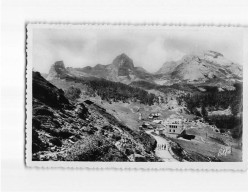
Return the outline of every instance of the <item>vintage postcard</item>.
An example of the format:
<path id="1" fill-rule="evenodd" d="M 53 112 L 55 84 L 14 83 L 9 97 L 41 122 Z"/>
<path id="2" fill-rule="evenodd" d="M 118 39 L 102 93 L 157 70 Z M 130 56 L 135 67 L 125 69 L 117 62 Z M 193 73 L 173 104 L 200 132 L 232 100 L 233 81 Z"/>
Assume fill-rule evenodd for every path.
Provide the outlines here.
<path id="1" fill-rule="evenodd" d="M 247 28 L 241 27 L 140 25 L 95 25 L 27 24 L 26 111 L 26 164 L 30 167 L 70 167 L 95 168 L 173 169 L 246 170 L 247 166 L 248 143 L 247 128 L 247 97 L 248 33 Z"/>

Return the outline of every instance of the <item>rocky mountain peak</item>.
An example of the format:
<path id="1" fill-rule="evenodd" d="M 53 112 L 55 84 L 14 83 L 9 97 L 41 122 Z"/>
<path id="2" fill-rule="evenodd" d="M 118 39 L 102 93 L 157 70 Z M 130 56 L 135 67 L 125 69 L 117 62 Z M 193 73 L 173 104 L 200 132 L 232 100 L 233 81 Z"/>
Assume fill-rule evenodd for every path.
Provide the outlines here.
<path id="1" fill-rule="evenodd" d="M 218 60 L 225 57 L 224 56 L 224 55 L 218 52 L 210 50 L 206 50 L 208 51 L 204 51 L 197 53 L 195 53 L 190 55 L 186 55 L 182 58 L 182 62 L 189 63 L 193 61 L 196 62 L 201 63 L 202 60 Z"/>
<path id="2" fill-rule="evenodd" d="M 64 62 L 62 61 L 56 61 L 53 66 L 56 72 L 59 73 L 60 73 L 66 70 L 64 64 Z"/>
<path id="3" fill-rule="evenodd" d="M 203 82 L 213 80 L 213 82 L 215 82 L 216 78 L 220 80 L 226 81 L 231 79 L 236 80 L 236 79 L 240 79 L 242 72 L 242 70 L 238 68 L 240 67 L 224 57 L 221 53 L 209 50 L 210 51 L 205 51 L 198 54 L 184 56 L 181 61 L 179 61 L 178 65 L 172 73 L 172 77 L 175 78 L 186 81 Z"/>
<path id="4" fill-rule="evenodd" d="M 186 55 L 182 58 L 182 62 L 185 63 L 189 63 L 193 61 L 197 62 L 201 62 L 201 60 L 199 56 L 197 55 Z"/>
<path id="5" fill-rule="evenodd" d="M 134 67 L 133 60 L 130 58 L 124 53 L 122 53 L 122 54 L 118 56 L 113 60 L 112 64 L 116 69 L 117 67 L 118 72 L 118 76 L 125 76 L 129 77 L 130 71 L 131 73 L 134 69 Z"/>
<path id="6" fill-rule="evenodd" d="M 117 57 L 117 58 L 130 59 L 125 53 L 123 53 L 118 56 Z"/>
<path id="7" fill-rule="evenodd" d="M 133 60 L 130 58 L 124 53 L 122 53 L 122 54 L 118 56 L 114 59 L 112 64 L 118 67 L 125 67 L 131 69 L 135 68 L 134 67 Z"/>
<path id="8" fill-rule="evenodd" d="M 205 51 L 201 51 L 196 53 L 188 54 L 182 57 L 182 59 L 175 62 L 167 62 L 156 72 L 158 80 L 156 78 L 155 82 L 160 84 L 168 83 L 180 82 L 199 83 L 207 83 L 205 82 L 211 83 L 214 85 L 219 85 L 227 83 L 230 85 L 235 82 L 240 82 L 242 79 L 242 66 L 236 63 L 235 63 L 224 57 L 224 55 L 218 52 L 210 50 Z"/>
<path id="9" fill-rule="evenodd" d="M 204 52 L 204 56 L 209 56 L 214 58 L 223 57 L 224 57 L 224 55 L 218 52 L 209 50 Z"/>
<path id="10" fill-rule="evenodd" d="M 63 61 L 56 61 L 51 67 L 49 71 L 49 73 L 47 79 L 47 80 L 51 80 L 56 77 L 61 77 L 62 75 L 62 77 L 66 75 L 68 72 L 68 70 L 66 69 Z"/>

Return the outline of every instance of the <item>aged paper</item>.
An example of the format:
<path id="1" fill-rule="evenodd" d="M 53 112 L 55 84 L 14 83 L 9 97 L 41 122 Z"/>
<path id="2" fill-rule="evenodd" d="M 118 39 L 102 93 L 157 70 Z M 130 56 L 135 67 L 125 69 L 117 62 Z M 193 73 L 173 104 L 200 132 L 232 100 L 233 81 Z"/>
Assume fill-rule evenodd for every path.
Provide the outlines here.
<path id="1" fill-rule="evenodd" d="M 247 118 L 247 49 L 248 40 L 247 28 L 240 27 L 190 26 L 118 25 L 81 25 L 27 24 L 26 116 L 26 165 L 32 167 L 71 167 L 96 168 L 174 169 L 247 170 L 247 122 L 242 118 Z"/>

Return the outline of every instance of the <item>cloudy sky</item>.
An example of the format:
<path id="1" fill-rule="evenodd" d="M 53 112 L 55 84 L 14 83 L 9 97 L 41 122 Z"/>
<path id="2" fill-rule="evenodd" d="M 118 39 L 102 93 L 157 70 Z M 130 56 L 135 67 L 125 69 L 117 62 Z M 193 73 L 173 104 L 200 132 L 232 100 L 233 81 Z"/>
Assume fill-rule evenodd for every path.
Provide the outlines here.
<path id="1" fill-rule="evenodd" d="M 97 64 L 110 64 L 116 56 L 122 53 L 126 53 L 129 57 L 133 59 L 135 66 L 140 66 L 151 72 L 155 72 L 167 61 L 178 60 L 184 55 L 198 52 L 206 50 L 213 50 L 221 53 L 227 58 L 235 62 L 242 64 L 243 44 L 243 32 L 236 29 L 226 28 L 211 29 L 205 28 L 200 30 L 196 28 L 180 29 L 172 29 L 159 29 L 147 30 L 141 29 L 139 30 L 125 29 L 120 30 L 116 29 L 65 29 L 34 29 L 33 34 L 33 58 L 34 70 L 44 73 L 48 73 L 50 66 L 56 61 L 63 60 L 66 67 L 76 67 L 93 66 Z"/>

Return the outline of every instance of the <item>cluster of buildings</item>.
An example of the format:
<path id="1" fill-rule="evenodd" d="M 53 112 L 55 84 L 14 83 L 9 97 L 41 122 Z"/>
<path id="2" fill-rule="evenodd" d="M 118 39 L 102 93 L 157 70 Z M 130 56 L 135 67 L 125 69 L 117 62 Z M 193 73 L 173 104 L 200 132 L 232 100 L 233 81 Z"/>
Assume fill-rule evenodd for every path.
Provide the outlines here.
<path id="1" fill-rule="evenodd" d="M 156 125 L 155 133 L 160 134 L 158 135 L 165 134 L 181 134 L 184 130 L 184 123 L 186 122 L 185 119 L 181 118 L 180 117 L 176 115 L 172 115 L 168 118 L 164 120 L 159 119 L 159 117 L 162 115 L 159 113 L 151 113 L 148 118 L 151 119 L 153 119 L 153 123 L 157 124 Z M 147 122 L 145 122 L 138 128 L 143 129 L 154 129 L 154 127 L 150 124 Z"/>
<path id="2" fill-rule="evenodd" d="M 142 125 L 141 124 L 140 129 L 153 129 L 156 134 L 160 135 L 164 134 L 165 135 L 172 134 L 178 135 L 182 133 L 186 128 L 190 128 L 199 127 L 197 128 L 206 127 L 210 127 L 214 132 L 219 133 L 220 133 L 220 131 L 217 127 L 213 125 L 209 125 L 209 124 L 203 121 L 203 119 L 192 120 L 184 118 L 184 117 L 177 114 L 174 114 L 169 117 L 165 119 L 161 119 L 161 114 L 158 112 L 154 112 L 156 113 L 152 113 L 147 117 L 153 122 L 151 123 L 147 122 L 144 121 Z M 140 114 L 139 120 L 144 120 Z"/>
<path id="3" fill-rule="evenodd" d="M 160 124 L 161 124 L 155 131 L 156 133 L 160 135 L 163 134 L 181 134 L 184 130 L 184 119 L 177 117 L 179 116 L 171 115 L 170 117 L 164 120 L 161 120 Z M 152 122 L 156 122 L 158 121 L 154 121 Z"/>
<path id="4" fill-rule="evenodd" d="M 160 135 L 165 134 L 174 134 L 178 135 L 182 133 L 185 129 L 190 128 L 192 128 L 197 127 L 195 128 L 209 127 L 216 133 L 220 133 L 220 130 L 214 125 L 210 125 L 207 123 L 202 120 L 204 119 L 199 119 L 194 121 L 181 117 L 183 116 L 177 115 L 172 115 L 168 118 L 163 120 L 159 119 L 157 119 L 153 120 L 153 123 L 156 123 L 156 129 L 154 130 L 156 134 Z"/>

